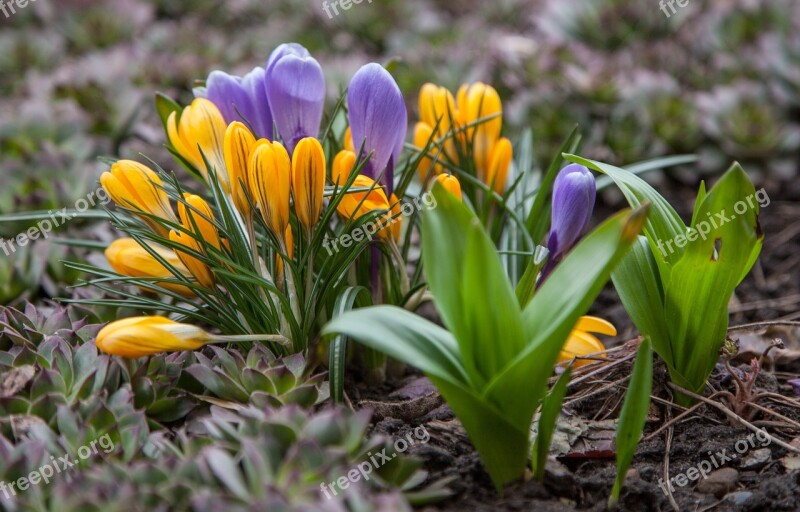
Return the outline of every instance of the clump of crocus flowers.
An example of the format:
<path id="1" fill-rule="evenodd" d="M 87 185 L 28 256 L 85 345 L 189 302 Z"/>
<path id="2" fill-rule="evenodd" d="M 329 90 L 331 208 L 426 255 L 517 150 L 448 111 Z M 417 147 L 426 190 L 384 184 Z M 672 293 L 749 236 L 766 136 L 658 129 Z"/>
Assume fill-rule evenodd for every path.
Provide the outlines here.
<path id="1" fill-rule="evenodd" d="M 504 193 L 513 152 L 510 140 L 501 136 L 502 126 L 502 103 L 498 93 L 492 86 L 479 82 L 461 85 L 455 96 L 446 88 L 430 83 L 424 84 L 419 93 L 419 109 L 420 121 L 415 125 L 413 143 L 422 152 L 418 167 L 419 178 L 425 183 L 442 174 L 452 175 L 456 169 L 471 175 L 500 196 Z"/>

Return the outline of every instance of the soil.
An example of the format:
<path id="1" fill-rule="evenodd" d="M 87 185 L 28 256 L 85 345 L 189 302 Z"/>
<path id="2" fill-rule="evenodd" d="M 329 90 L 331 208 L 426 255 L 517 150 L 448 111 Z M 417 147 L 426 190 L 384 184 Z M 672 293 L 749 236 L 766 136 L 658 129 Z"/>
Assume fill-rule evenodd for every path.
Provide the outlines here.
<path id="1" fill-rule="evenodd" d="M 583 400 L 579 399 L 594 382 L 570 390 L 560 422 L 599 425 L 601 431 L 593 451 L 579 449 L 575 443 L 564 456 L 551 457 L 543 484 L 529 478 L 507 487 L 502 495 L 497 495 L 468 438 L 446 404 L 440 406 L 434 388 L 416 370 L 408 369 L 403 378 L 389 380 L 380 388 L 350 381 L 347 392 L 354 406 L 375 409 L 374 430 L 392 437 L 403 435 L 422 424 L 432 436 L 428 443 L 411 447 L 410 453 L 422 458 L 431 480 L 456 476 L 449 486 L 455 493 L 452 498 L 424 510 L 458 511 L 533 510 L 539 511 L 604 510 L 615 476 L 612 423 L 617 416 L 625 386 L 616 386 Z M 669 477 L 698 476 L 693 469 L 716 462 L 720 470 L 706 478 L 697 478 L 681 487 L 675 482 L 673 496 L 680 510 L 800 511 L 800 470 L 800 458 L 789 460 L 788 451 L 773 442 L 767 445 L 744 427 L 731 426 L 723 414 L 709 406 L 702 406 L 697 412 L 674 424 L 669 453 Z M 731 304 L 731 326 L 755 322 L 800 319 L 800 182 L 763 184 L 772 202 L 761 211 L 761 225 L 766 237 L 761 257 L 739 288 Z M 664 478 L 666 432 L 646 438 L 665 422 L 668 409 L 674 416 L 676 409 L 654 402 L 645 431 L 645 439 L 639 446 L 622 493 L 619 509 L 629 511 L 668 511 L 674 509 L 658 481 Z M 620 336 L 608 343 L 609 348 L 636 337 L 636 332 L 610 285 L 597 301 L 591 313 L 610 319 L 618 328 Z M 785 381 L 800 372 L 798 360 L 777 362 L 770 368 L 762 369 L 755 389 L 797 398 Z M 697 186 L 667 179 L 657 187 L 685 219 L 690 216 Z M 595 218 L 603 218 L 625 206 L 614 192 L 603 194 Z M 795 421 L 800 421 L 800 407 L 769 401 L 760 403 Z M 710 380 L 717 389 L 734 390 L 729 373 L 720 364 Z M 654 395 L 669 400 L 665 369 L 657 363 Z M 768 431 L 800 448 L 800 431 L 769 426 Z M 630 361 L 615 369 L 616 376 L 630 375 Z M 635 341 L 619 349 L 620 357 L 635 350 Z M 757 424 L 772 419 L 759 412 L 751 420 Z M 743 361 L 737 365 L 739 370 L 751 371 Z M 730 457 L 729 461 L 717 455 L 723 450 Z"/>

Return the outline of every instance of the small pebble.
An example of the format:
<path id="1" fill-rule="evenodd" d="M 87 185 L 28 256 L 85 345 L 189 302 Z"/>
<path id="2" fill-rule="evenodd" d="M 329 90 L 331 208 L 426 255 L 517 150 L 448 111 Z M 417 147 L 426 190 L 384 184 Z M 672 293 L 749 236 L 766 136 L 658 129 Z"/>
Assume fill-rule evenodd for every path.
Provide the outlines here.
<path id="1" fill-rule="evenodd" d="M 709 474 L 708 477 L 699 481 L 696 487 L 696 491 L 705 494 L 712 494 L 720 498 L 729 492 L 733 491 L 738 481 L 739 475 L 737 470 L 732 468 L 721 468 Z"/>
<path id="2" fill-rule="evenodd" d="M 765 465 L 771 460 L 771 450 L 767 448 L 751 451 L 747 456 L 743 458 L 740 464 L 740 468 L 745 469 L 754 470 L 762 468 Z"/>
<path id="3" fill-rule="evenodd" d="M 730 493 L 725 496 L 723 501 L 733 506 L 742 506 L 754 495 L 750 492 L 744 491 L 739 491 Z"/>

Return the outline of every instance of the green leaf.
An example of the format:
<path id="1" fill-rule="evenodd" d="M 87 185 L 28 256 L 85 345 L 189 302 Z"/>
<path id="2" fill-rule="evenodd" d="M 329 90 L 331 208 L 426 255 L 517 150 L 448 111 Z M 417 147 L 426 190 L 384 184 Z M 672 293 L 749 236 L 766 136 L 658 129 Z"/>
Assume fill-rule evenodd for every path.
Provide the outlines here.
<path id="1" fill-rule="evenodd" d="M 675 264 L 668 280 L 664 278 L 666 322 L 669 326 L 675 359 L 674 367 L 686 381 L 680 381 L 674 373 L 672 378 L 679 385 L 695 392 L 701 391 L 718 358 L 718 353 L 725 339 L 728 323 L 727 305 L 736 287 L 749 270 L 761 248 L 763 236 L 758 225 L 759 204 L 755 202 L 755 190 L 748 176 L 739 165 L 734 164 L 704 198 L 694 215 L 695 221 L 686 237 L 674 242 L 687 242 L 681 257 Z"/>
<path id="2" fill-rule="evenodd" d="M 634 455 L 645 425 L 650 402 L 650 396 L 652 388 L 653 362 L 651 344 L 649 338 L 644 338 L 639 347 L 633 368 L 631 377 L 621 411 L 616 436 L 616 455 L 617 469 L 615 482 L 608 503 L 609 509 L 614 509 L 617 504 L 626 473 Z"/>
<path id="3" fill-rule="evenodd" d="M 671 205 L 654 189 L 648 183 L 629 171 L 614 166 L 580 157 L 575 155 L 568 154 L 563 156 L 569 161 L 580 164 L 607 175 L 613 180 L 623 193 L 631 207 L 635 208 L 647 202 L 651 204 L 651 212 L 646 222 L 644 230 L 651 244 L 661 241 L 671 240 L 686 231 L 685 225 Z M 663 259 L 659 252 L 657 256 L 660 268 L 662 259 L 671 265 L 681 255 L 677 253 L 670 253 Z"/>
<path id="4" fill-rule="evenodd" d="M 348 337 L 341 335 L 337 335 L 331 340 L 329 348 L 329 374 L 332 400 L 336 403 L 342 402 L 344 397 L 344 376 L 347 352 L 347 347 Z M 357 299 L 360 294 L 365 296 L 367 301 L 370 299 L 368 290 L 363 287 L 348 287 L 337 297 L 333 308 L 332 317 L 335 318 L 352 309 Z"/>
<path id="5" fill-rule="evenodd" d="M 433 323 L 396 306 L 376 306 L 346 312 L 328 323 L 323 330 L 323 335 L 342 334 L 358 340 L 365 345 L 418 368 L 429 376 L 461 386 L 467 382 L 467 375 L 460 361 L 457 344 L 450 333 Z"/>
<path id="6" fill-rule="evenodd" d="M 640 236 L 612 274 L 612 281 L 623 305 L 637 328 L 642 335 L 650 337 L 656 351 L 669 366 L 673 366 L 675 358 L 669 336 L 670 331 L 664 315 L 664 293 L 658 268 L 646 238 Z"/>
<path id="7" fill-rule="evenodd" d="M 523 422 L 527 416 L 529 422 L 533 411 L 546 391 L 547 379 L 542 378 L 532 382 L 530 375 L 547 376 L 551 373 L 559 352 L 579 317 L 586 312 L 607 281 L 613 269 L 627 251 L 641 229 L 646 216 L 646 208 L 640 208 L 632 212 L 628 211 L 618 214 L 605 222 L 580 242 L 555 269 L 523 311 L 523 319 L 528 345 L 504 371 L 495 376 L 484 393 L 497 407 L 513 417 L 512 422 Z M 525 393 L 519 393 L 520 382 L 529 382 Z"/>
<path id="8" fill-rule="evenodd" d="M 537 436 L 533 446 L 532 459 L 532 468 L 536 479 L 543 481 L 545 474 L 546 462 L 550 447 L 554 429 L 561 410 L 562 403 L 567 391 L 572 369 L 571 364 L 559 378 L 550 393 L 542 400 L 542 404 L 537 431 Z"/>
<path id="9" fill-rule="evenodd" d="M 177 112 L 178 121 L 179 121 L 182 110 L 181 106 L 171 98 L 158 91 L 155 96 L 155 102 L 156 110 L 162 123 L 165 133 L 167 130 L 167 122 L 169 117 L 172 112 Z"/>

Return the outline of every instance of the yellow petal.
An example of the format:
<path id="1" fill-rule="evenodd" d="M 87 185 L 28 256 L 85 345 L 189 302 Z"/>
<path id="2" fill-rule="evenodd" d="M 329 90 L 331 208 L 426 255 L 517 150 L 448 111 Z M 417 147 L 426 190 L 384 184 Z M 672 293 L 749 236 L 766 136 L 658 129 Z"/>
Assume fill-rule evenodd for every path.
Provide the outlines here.
<path id="1" fill-rule="evenodd" d="M 224 143 L 227 126 L 219 109 L 210 101 L 204 98 L 197 98 L 188 106 L 184 108 L 178 121 L 176 111 L 170 114 L 167 125 L 168 137 L 174 149 L 196 169 L 200 172 L 208 184 L 210 170 L 206 165 L 205 160 L 213 168 L 224 191 L 230 193 L 230 187 L 227 170 L 225 168 Z"/>
<path id="2" fill-rule="evenodd" d="M 249 159 L 248 179 L 254 196 L 265 222 L 274 235 L 280 239 L 284 239 L 286 227 L 289 222 L 289 211 L 291 184 L 291 162 L 285 148 L 278 142 L 269 142 L 263 139 L 256 142 Z"/>
<path id="3" fill-rule="evenodd" d="M 578 330 L 587 332 L 596 333 L 612 336 L 617 336 L 617 329 L 609 322 L 601 318 L 592 316 L 582 316 L 574 328 L 574 330 Z"/>
<path id="4" fill-rule="evenodd" d="M 580 357 L 595 353 L 598 357 L 605 357 L 605 354 L 596 354 L 605 351 L 603 344 L 595 337 L 583 331 L 573 330 L 558 357 L 558 362 L 566 362 L 576 357 Z M 592 362 L 591 360 L 577 360 L 573 363 L 576 368 Z"/>
<path id="5" fill-rule="evenodd" d="M 226 130 L 224 141 L 224 157 L 234 202 L 238 210 L 247 218 L 251 215 L 251 209 L 245 193 L 247 185 L 247 171 L 248 159 L 256 140 L 252 133 L 243 123 L 236 121 L 230 124 Z"/>
<path id="6" fill-rule="evenodd" d="M 167 194 L 163 189 L 163 184 L 158 175 L 147 166 L 131 160 L 120 160 L 112 165 L 111 169 L 101 175 L 100 180 L 101 184 L 114 202 L 120 206 L 136 212 L 143 212 L 171 222 L 177 222 Z M 138 215 L 156 232 L 165 236 L 167 228 L 146 215 Z"/>
<path id="7" fill-rule="evenodd" d="M 351 152 L 355 153 L 355 150 L 353 142 L 351 128 L 348 126 L 346 129 L 344 137 L 343 149 Z"/>
<path id="8" fill-rule="evenodd" d="M 209 267 L 195 256 L 187 251 L 176 249 L 175 252 L 186 267 L 199 284 L 210 289 L 214 287 L 214 277 Z M 201 253 L 200 247 L 197 241 L 191 236 L 183 232 L 171 231 L 169 237 L 172 242 L 179 244 L 191 250 Z"/>
<path id="9" fill-rule="evenodd" d="M 292 156 L 292 186 L 294 197 L 295 212 L 300 222 L 310 231 L 316 224 L 321 213 L 322 207 L 326 167 L 325 155 L 322 147 L 317 139 L 309 137 L 301 140 L 297 145 Z"/>
<path id="10" fill-rule="evenodd" d="M 455 108 L 455 101 L 451 92 L 445 88 L 427 82 L 420 90 L 419 101 L 420 118 L 422 122 L 434 129 L 439 137 L 443 137 L 449 132 L 454 120 Z"/>
<path id="11" fill-rule="evenodd" d="M 111 243 L 105 251 L 105 255 L 112 268 L 118 273 L 129 277 L 166 278 L 174 279 L 178 277 L 156 259 L 143 247 L 132 238 L 121 238 Z M 155 252 L 175 270 L 184 277 L 191 277 L 190 273 L 173 250 L 157 245 L 150 245 L 150 249 Z M 157 285 L 185 296 L 190 296 L 194 293 L 188 288 L 182 285 L 167 281 L 156 281 Z"/>
<path id="12" fill-rule="evenodd" d="M 164 352 L 173 351 L 192 350 L 202 347 L 209 338 L 208 334 L 196 327 L 186 324 L 180 324 L 163 317 L 137 317 L 125 319 L 110 323 L 98 333 L 95 343 L 101 351 L 114 355 L 133 358 Z"/>
<path id="13" fill-rule="evenodd" d="M 512 156 L 513 149 L 510 140 L 506 138 L 501 138 L 495 144 L 491 154 L 490 163 L 485 178 L 485 183 L 493 188 L 498 194 L 502 195 L 505 189 L 508 173 L 513 155 Z"/>
<path id="14" fill-rule="evenodd" d="M 178 203 L 178 210 L 182 225 L 189 231 L 194 233 L 213 246 L 219 251 L 221 247 L 221 241 L 217 229 L 212 222 L 215 219 L 208 203 L 199 196 L 187 193 L 184 193 L 184 201 L 192 208 L 188 208 L 184 203 Z"/>
<path id="15" fill-rule="evenodd" d="M 461 188 L 460 183 L 456 177 L 452 175 L 441 174 L 437 176 L 437 181 L 443 185 L 446 190 L 458 198 L 458 199 L 463 201 L 462 192 Z"/>
<path id="16" fill-rule="evenodd" d="M 342 186 L 346 183 L 356 163 L 356 154 L 352 151 L 346 150 L 342 150 L 335 156 L 331 171 L 333 183 Z"/>
<path id="17" fill-rule="evenodd" d="M 430 126 L 423 122 L 419 122 L 415 124 L 413 141 L 414 146 L 422 150 L 426 148 L 433 136 L 433 131 Z M 433 163 L 433 159 L 428 154 L 436 155 L 436 151 L 435 146 L 431 146 L 428 150 L 426 155 L 420 158 L 417 170 L 421 181 L 424 185 L 428 180 L 431 173 L 431 167 Z M 433 171 L 439 173 L 440 164 L 437 164 Z"/>
<path id="18" fill-rule="evenodd" d="M 370 178 L 363 175 L 358 175 L 352 184 L 351 189 L 358 188 L 368 188 L 373 187 L 370 191 L 354 192 L 349 192 L 345 194 L 337 206 L 337 212 L 346 219 L 357 219 L 371 211 L 378 210 L 390 210 L 390 205 L 384 191 Z"/>

